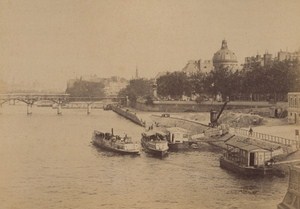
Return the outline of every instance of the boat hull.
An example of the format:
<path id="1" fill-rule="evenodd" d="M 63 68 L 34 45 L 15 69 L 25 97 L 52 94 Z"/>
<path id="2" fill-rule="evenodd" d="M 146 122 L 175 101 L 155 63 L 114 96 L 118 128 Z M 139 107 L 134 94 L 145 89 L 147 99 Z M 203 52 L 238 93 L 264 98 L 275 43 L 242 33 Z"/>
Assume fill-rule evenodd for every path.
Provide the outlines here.
<path id="1" fill-rule="evenodd" d="M 151 154 L 151 155 L 156 157 L 160 157 L 162 158 L 167 156 L 168 154 L 168 150 L 166 149 L 167 150 L 162 150 L 154 149 L 150 147 L 148 142 L 143 140 L 142 138 L 141 143 L 142 147 L 143 147 L 145 152 Z"/>
<path id="2" fill-rule="evenodd" d="M 109 142 L 105 141 L 105 139 L 93 136 L 93 138 L 92 143 L 96 146 L 103 149 L 117 153 L 127 155 L 139 155 L 140 153 L 141 152 L 137 149 L 127 150 L 121 149 L 114 147 L 113 146 L 111 142 Z"/>
<path id="3" fill-rule="evenodd" d="M 176 151 L 187 150 L 191 148 L 188 142 L 185 142 L 181 143 L 168 143 L 169 149 L 171 151 Z"/>
<path id="4" fill-rule="evenodd" d="M 284 175 L 284 173 L 278 169 L 273 167 L 265 167 L 267 166 L 261 167 L 247 167 L 241 166 L 236 163 L 229 160 L 223 157 L 221 157 L 220 160 L 220 167 L 224 169 L 232 171 L 238 174 L 240 174 L 244 176 L 276 176 L 283 177 Z"/>

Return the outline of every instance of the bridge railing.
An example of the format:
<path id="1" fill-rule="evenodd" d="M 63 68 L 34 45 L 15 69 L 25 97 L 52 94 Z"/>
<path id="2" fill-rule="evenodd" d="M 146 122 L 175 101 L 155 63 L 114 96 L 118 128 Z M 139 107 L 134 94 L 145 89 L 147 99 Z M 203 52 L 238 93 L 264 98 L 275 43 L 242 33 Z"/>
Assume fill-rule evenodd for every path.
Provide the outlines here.
<path id="1" fill-rule="evenodd" d="M 96 101 L 109 100 L 118 101 L 123 99 L 127 99 L 124 97 L 68 97 L 67 100 L 71 102 L 78 101 Z"/>
<path id="2" fill-rule="evenodd" d="M 247 137 L 261 140 L 270 142 L 287 146 L 292 146 L 298 148 L 296 149 L 300 149 L 300 142 L 297 140 L 289 139 L 277 136 L 275 136 L 263 133 L 256 132 L 252 132 L 252 133 L 247 130 L 238 128 L 230 128 L 230 133 L 238 135 Z"/>

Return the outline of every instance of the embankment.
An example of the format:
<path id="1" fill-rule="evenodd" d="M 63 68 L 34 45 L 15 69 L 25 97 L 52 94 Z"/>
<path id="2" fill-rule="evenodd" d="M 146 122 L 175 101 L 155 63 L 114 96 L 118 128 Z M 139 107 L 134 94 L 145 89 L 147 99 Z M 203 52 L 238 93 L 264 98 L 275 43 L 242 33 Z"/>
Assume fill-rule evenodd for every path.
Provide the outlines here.
<path id="1" fill-rule="evenodd" d="M 219 109 L 223 106 L 223 102 L 204 102 L 200 104 L 198 104 L 194 101 L 154 101 L 152 105 L 145 105 L 147 104 L 141 102 L 137 102 L 135 108 L 140 111 L 155 112 L 208 112 L 212 109 L 216 109 L 215 110 Z M 268 108 L 272 106 L 273 105 L 266 102 L 243 102 L 231 101 L 231 102 L 227 104 L 225 109 L 230 110 L 248 109 L 255 108 Z"/>

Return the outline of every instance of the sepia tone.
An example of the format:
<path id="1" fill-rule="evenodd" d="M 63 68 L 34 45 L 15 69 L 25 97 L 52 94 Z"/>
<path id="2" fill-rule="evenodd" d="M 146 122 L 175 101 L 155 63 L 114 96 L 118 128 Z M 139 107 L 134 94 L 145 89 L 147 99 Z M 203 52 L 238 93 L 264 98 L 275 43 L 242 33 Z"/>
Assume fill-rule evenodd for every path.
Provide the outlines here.
<path id="1" fill-rule="evenodd" d="M 247 208 L 300 208 L 299 183 L 299 166 L 300 94 L 298 90 L 278 94 L 274 97 L 252 93 L 232 97 L 218 92 L 201 95 L 194 92 L 189 95 L 163 96 L 159 78 L 175 75 L 185 75 L 190 78 L 200 72 L 207 76 L 210 72 L 225 69 L 232 73 L 252 69 L 258 66 L 262 69 L 277 62 L 297 63 L 300 59 L 300 1 L 249 1 L 145 0 L 84 0 L 2 0 L 0 4 L 0 132 L 1 136 L 0 155 L 0 208 L 96 208 L 170 208 L 174 209 L 213 208 L 224 209 Z M 133 81 L 144 81 L 150 83 L 149 95 L 140 95 L 132 106 L 132 96 L 119 93 L 131 85 Z M 71 97 L 76 84 L 85 86 L 90 94 Z M 174 139 L 180 135 L 181 139 L 173 151 Z M 158 141 L 154 152 L 151 148 L 153 141 Z M 211 81 L 211 88 L 217 85 L 217 81 Z M 126 146 L 133 150 L 123 153 Z M 154 140 L 160 133 L 165 136 Z M 224 89 L 229 82 L 224 79 Z M 264 175 L 257 175 L 261 168 Z M 300 81 L 300 77 L 292 81 Z"/>

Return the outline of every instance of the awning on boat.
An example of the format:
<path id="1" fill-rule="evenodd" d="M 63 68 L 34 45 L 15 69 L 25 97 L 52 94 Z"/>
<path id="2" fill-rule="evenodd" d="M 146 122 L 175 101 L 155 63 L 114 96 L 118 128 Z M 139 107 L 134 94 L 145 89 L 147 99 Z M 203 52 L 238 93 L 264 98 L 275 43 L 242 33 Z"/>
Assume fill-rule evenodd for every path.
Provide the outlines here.
<path id="1" fill-rule="evenodd" d="M 148 137 L 158 135 L 156 134 L 161 135 L 165 136 L 166 134 L 167 133 L 160 131 L 150 130 L 148 131 L 143 133 L 144 135 Z"/>
<path id="2" fill-rule="evenodd" d="M 225 144 L 230 146 L 238 148 L 244 150 L 248 151 L 257 150 L 266 150 L 270 151 L 275 150 L 281 148 L 279 145 L 271 144 L 263 141 L 259 141 L 254 139 L 247 138 L 239 136 L 234 136 L 225 141 Z"/>
<path id="3" fill-rule="evenodd" d="M 167 131 L 174 133 L 177 132 L 184 133 L 188 133 L 191 132 L 186 129 L 179 127 L 169 127 L 171 128 L 167 128 Z"/>

